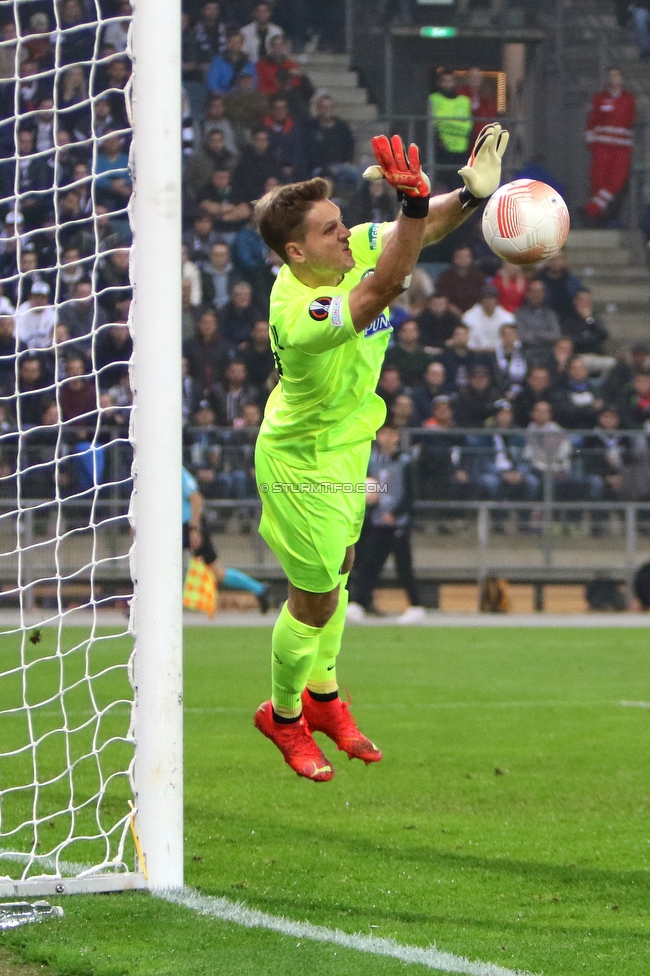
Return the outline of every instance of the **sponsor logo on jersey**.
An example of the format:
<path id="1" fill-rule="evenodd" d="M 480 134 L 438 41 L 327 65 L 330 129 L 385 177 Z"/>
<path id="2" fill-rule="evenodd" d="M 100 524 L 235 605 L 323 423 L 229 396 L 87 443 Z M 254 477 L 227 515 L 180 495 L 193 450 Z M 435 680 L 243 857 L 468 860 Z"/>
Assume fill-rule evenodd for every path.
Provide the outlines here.
<path id="1" fill-rule="evenodd" d="M 321 322 L 325 320 L 330 315 L 330 307 L 332 303 L 332 298 L 324 296 L 316 299 L 309 306 L 309 316 L 316 321 Z"/>
<path id="2" fill-rule="evenodd" d="M 341 327 L 344 325 L 343 312 L 343 296 L 339 295 L 332 300 L 330 312 L 331 322 L 332 326 L 337 327 Z"/>
<path id="3" fill-rule="evenodd" d="M 364 331 L 364 336 L 366 339 L 384 331 L 391 330 L 390 322 L 387 316 L 382 312 Z"/>
<path id="4" fill-rule="evenodd" d="M 362 274 L 361 279 L 362 280 L 371 275 L 374 274 L 374 268 L 369 268 Z"/>
<path id="5" fill-rule="evenodd" d="M 378 239 L 380 224 L 376 223 L 371 223 L 368 229 L 368 235 L 370 250 L 376 250 L 378 245 Z"/>

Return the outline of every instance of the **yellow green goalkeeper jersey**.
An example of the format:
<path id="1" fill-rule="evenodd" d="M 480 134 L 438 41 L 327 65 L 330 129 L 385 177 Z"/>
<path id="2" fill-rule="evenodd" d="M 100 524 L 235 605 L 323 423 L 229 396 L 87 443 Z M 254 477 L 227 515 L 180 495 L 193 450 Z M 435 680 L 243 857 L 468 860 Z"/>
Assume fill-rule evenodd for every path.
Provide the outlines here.
<path id="1" fill-rule="evenodd" d="M 385 403 L 375 392 L 391 329 L 387 308 L 361 334 L 355 331 L 349 307 L 349 293 L 365 276 L 373 271 L 380 253 L 383 224 L 370 223 L 353 227 L 349 242 L 356 264 L 339 285 L 310 288 L 299 281 L 285 264 L 281 269 L 272 290 L 270 302 L 270 329 L 272 350 L 280 380 L 268 399 L 257 448 L 297 466 L 315 468 L 329 464 L 353 446 L 372 439 L 386 417 Z"/>

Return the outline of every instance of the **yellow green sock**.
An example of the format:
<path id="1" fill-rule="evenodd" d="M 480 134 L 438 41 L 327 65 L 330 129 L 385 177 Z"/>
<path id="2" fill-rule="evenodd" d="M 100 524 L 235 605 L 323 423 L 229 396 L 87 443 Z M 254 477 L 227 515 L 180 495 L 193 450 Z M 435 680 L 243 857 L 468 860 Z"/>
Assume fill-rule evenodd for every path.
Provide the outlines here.
<path id="1" fill-rule="evenodd" d="M 272 639 L 272 700 L 275 713 L 281 718 L 290 719 L 299 717 L 302 711 L 301 696 L 317 655 L 319 644 L 319 639 L 323 629 L 304 624 L 291 615 L 286 601 L 274 627 Z"/>
<path id="2" fill-rule="evenodd" d="M 345 621 L 349 595 L 346 586 L 349 574 L 342 574 L 337 609 L 322 630 L 319 641 L 318 652 L 307 681 L 307 688 L 311 691 L 320 695 L 334 693 L 338 688 L 336 673 L 336 659 L 340 650 Z"/>

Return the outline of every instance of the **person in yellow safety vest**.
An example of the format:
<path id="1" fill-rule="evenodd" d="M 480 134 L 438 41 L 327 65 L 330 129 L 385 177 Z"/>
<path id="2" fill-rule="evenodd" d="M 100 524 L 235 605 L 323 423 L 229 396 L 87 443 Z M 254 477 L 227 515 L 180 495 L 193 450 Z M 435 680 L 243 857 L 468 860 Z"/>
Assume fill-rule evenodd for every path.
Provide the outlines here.
<path id="1" fill-rule="evenodd" d="M 473 127 L 471 99 L 466 95 L 458 94 L 454 74 L 443 70 L 439 76 L 438 89 L 429 96 L 430 113 L 436 128 L 436 164 L 446 166 L 438 175 L 439 181 L 451 189 L 460 185 L 456 169 L 463 165 L 470 143 Z"/>

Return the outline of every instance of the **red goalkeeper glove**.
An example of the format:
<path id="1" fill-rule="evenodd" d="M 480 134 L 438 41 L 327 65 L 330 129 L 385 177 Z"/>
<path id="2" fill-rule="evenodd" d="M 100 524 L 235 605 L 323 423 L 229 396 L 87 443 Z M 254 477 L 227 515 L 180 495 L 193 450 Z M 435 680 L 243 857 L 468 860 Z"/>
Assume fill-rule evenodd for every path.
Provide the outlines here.
<path id="1" fill-rule="evenodd" d="M 395 134 L 390 140 L 383 134 L 372 139 L 373 151 L 379 165 L 368 167 L 363 174 L 364 178 L 374 180 L 383 178 L 400 193 L 413 198 L 428 198 L 430 191 L 430 182 L 427 176 L 422 172 L 418 147 L 413 144 L 409 147 L 407 159 L 401 137 Z"/>

